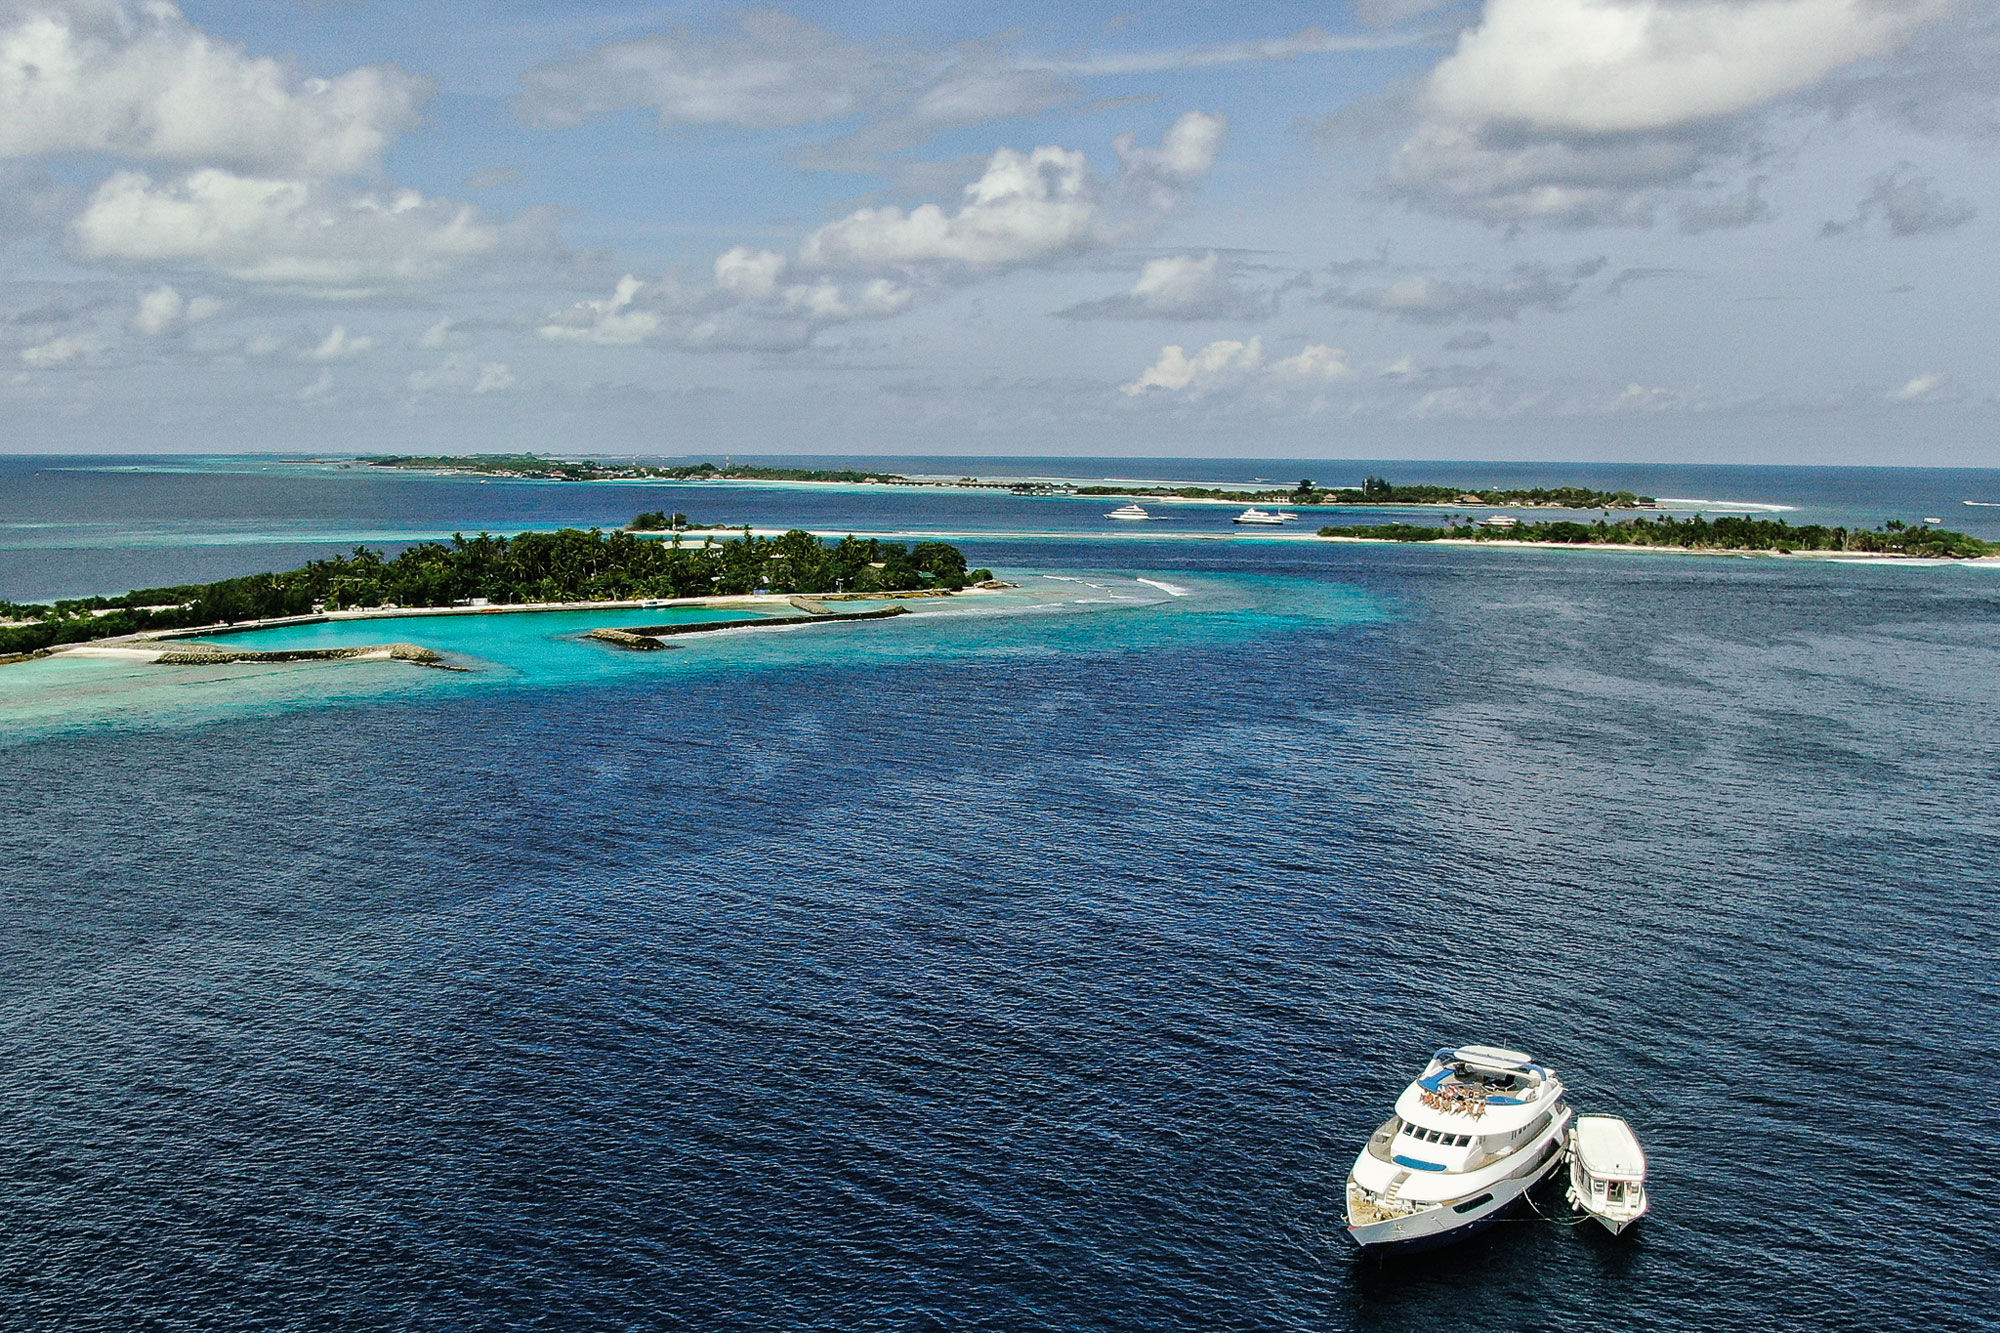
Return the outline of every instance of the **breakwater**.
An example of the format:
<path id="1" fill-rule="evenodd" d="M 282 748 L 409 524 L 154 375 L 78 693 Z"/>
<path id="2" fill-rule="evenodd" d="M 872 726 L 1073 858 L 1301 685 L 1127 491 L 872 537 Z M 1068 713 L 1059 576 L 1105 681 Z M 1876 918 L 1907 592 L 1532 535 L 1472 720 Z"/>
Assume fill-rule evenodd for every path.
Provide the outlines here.
<path id="1" fill-rule="evenodd" d="M 667 637 L 714 632 L 733 629 L 754 629 L 880 619 L 910 614 L 907 607 L 892 606 L 863 612 L 831 612 L 749 619 L 692 622 L 677 624 L 597 629 L 588 632 L 585 637 L 638 651 L 656 651 L 666 646 L 658 641 Z"/>
<path id="2" fill-rule="evenodd" d="M 348 647 L 257 650 L 215 648 L 190 644 L 177 645 L 160 653 L 154 660 L 154 665 L 199 666 L 235 663 L 259 663 L 350 660 L 396 660 L 444 670 L 463 670 L 467 668 L 451 665 L 434 650 L 412 643 L 392 643 Z"/>

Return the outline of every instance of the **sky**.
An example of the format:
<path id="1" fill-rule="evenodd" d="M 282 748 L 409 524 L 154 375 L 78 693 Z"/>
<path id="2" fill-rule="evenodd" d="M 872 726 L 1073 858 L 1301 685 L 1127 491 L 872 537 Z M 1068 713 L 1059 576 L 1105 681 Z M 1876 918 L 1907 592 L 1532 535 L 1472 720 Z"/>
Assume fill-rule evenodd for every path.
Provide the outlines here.
<path id="1" fill-rule="evenodd" d="M 0 452 L 1213 455 L 2000 466 L 2000 6 L 1989 0 L 1515 0 L 1023 5 L 1007 0 L 778 6 L 459 0 L 0 0 Z"/>

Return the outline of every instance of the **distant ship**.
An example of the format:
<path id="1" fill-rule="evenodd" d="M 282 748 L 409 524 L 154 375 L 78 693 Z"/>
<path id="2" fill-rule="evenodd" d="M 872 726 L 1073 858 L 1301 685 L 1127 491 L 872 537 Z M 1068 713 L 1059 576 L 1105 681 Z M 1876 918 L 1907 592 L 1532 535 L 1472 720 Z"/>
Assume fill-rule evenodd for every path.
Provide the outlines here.
<path id="1" fill-rule="evenodd" d="M 1287 515 L 1265 511 L 1251 506 L 1233 519 L 1233 523 L 1240 525 L 1280 526 L 1289 520 Z"/>
<path id="2" fill-rule="evenodd" d="M 1151 516 L 1145 509 L 1136 503 L 1129 503 L 1105 514 L 1106 519 L 1126 521 L 1142 521 L 1149 520 Z"/>

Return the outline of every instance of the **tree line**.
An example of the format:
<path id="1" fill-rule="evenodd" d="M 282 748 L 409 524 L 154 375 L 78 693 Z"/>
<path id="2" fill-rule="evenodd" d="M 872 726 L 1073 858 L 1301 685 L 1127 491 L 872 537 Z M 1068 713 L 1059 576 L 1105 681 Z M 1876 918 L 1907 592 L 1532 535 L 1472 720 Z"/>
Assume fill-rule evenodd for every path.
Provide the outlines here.
<path id="1" fill-rule="evenodd" d="M 718 465 L 712 462 L 666 466 L 546 457 L 529 454 L 486 454 L 461 456 L 372 455 L 359 460 L 370 466 L 403 469 L 444 470 L 529 479 L 572 481 L 649 479 L 665 481 L 708 480 L 775 480 L 853 483 L 907 481 L 901 474 L 841 469 L 809 469 L 744 465 Z"/>
<path id="2" fill-rule="evenodd" d="M 1126 485 L 1094 485 L 1075 488 L 1078 495 L 1159 497 L 1305 505 L 1484 504 L 1488 505 L 1548 507 L 1582 510 L 1629 509 L 1654 506 L 1656 499 L 1626 490 L 1608 492 L 1581 487 L 1489 488 L 1478 490 L 1432 484 L 1396 484 L 1378 476 L 1368 476 L 1359 487 L 1322 488 L 1307 477 L 1294 487 L 1253 490 L 1237 487 L 1146 487 Z"/>
<path id="3" fill-rule="evenodd" d="M 1407 524 L 1321 527 L 1319 535 L 1413 542 L 1433 541 L 1445 538 L 1502 542 L 1544 542 L 1566 544 L 1613 544 L 1717 550 L 1771 551 L 1783 553 L 1820 551 L 1887 554 L 1941 558 L 1972 558 L 2000 553 L 2000 545 L 1950 530 L 1892 520 L 1872 530 L 1815 524 L 1791 525 L 1783 520 L 1730 516 L 1711 519 L 1698 515 L 1686 518 L 1665 516 L 1585 523 L 1566 520 L 1541 523 L 1524 522 L 1509 528 L 1488 528 L 1456 519 L 1442 526 Z"/>

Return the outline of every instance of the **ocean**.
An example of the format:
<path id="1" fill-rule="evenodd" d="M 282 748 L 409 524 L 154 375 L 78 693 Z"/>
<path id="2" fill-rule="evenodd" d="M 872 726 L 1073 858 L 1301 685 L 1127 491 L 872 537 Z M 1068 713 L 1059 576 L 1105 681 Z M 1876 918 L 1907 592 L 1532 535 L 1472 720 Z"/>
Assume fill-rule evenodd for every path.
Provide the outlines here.
<path id="1" fill-rule="evenodd" d="M 1991 896 L 2000 693 L 2000 573 L 1986 567 L 1239 541 L 1216 510 L 1107 534 L 1102 503 L 918 492 L 488 483 L 247 460 L 0 463 L 0 598 L 48 596 L 213 578 L 441 532 L 605 524 L 662 506 L 706 520 L 951 534 L 1020 592 L 868 625 L 707 636 L 671 653 L 619 654 L 544 616 L 377 622 L 383 639 L 449 634 L 465 674 L 378 663 L 175 669 L 57 661 L 0 668 L 5 929 L 0 951 L 0 1327 L 28 1329 L 1969 1329 L 1990 1327 L 1996 1255 L 1983 1215 L 2000 1110 L 1990 1088 L 2000 971 Z M 1476 1040 L 1528 1049 L 1563 1074 L 1578 1108 L 1627 1116 L 1650 1152 L 1654 1214 L 1622 1239 L 1565 1224 L 1558 1198 L 1463 1245 L 1401 1262 L 1354 1254 L 1341 1229 L 1350 1162 L 1433 1048 Z M 1538 479 L 1604 485 L 1868 522 L 1936 515 L 1977 534 L 2000 474 L 1883 470 L 1545 468 Z M 1007 460 L 1017 475 L 1531 481 L 1525 465 Z M 998 473 L 996 460 L 865 460 L 901 471 Z"/>

